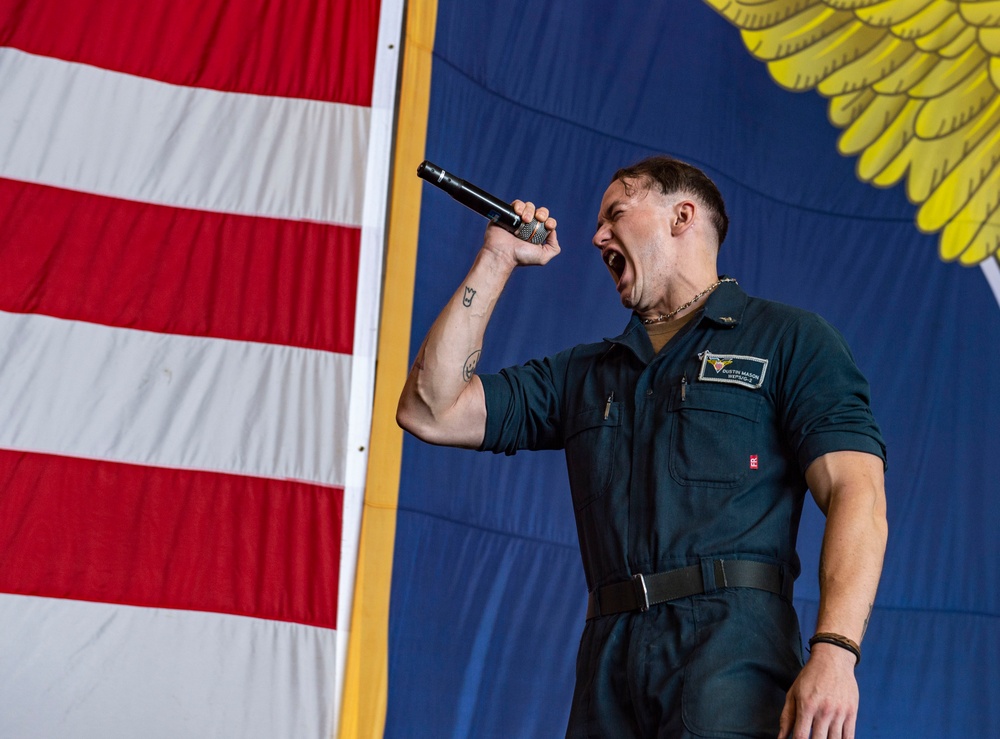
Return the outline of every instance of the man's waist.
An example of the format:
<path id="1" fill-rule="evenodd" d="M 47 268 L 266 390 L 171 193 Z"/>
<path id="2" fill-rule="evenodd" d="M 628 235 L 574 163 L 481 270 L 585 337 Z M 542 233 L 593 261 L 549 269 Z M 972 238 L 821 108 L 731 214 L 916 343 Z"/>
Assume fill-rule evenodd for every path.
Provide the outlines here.
<path id="1" fill-rule="evenodd" d="M 780 595 L 790 601 L 792 597 L 794 577 L 787 566 L 748 559 L 718 559 L 705 559 L 699 564 L 647 574 L 640 573 L 627 580 L 596 588 L 589 593 L 586 619 L 632 611 L 644 611 L 657 604 L 724 589 L 741 587 L 757 589 Z"/>

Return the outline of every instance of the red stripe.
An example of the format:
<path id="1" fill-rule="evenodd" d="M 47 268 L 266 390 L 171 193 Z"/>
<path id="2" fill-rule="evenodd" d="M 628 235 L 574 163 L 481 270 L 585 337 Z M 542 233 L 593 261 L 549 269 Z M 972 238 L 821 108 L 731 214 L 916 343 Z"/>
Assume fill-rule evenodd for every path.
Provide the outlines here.
<path id="1" fill-rule="evenodd" d="M 3 277 L 0 281 L 0 310 L 29 313 L 160 332 L 285 344 L 350 354 L 352 350 L 361 229 L 329 225 L 212 213 L 132 202 L 0 179 L 0 218 L 4 231 L 0 244 Z"/>
<path id="2" fill-rule="evenodd" d="M 227 613 L 336 628 L 343 490 L 302 483 L 146 467 L 0 450 L 0 592 L 146 606 Z"/>
<path id="3" fill-rule="evenodd" d="M 377 38 L 379 6 L 378 0 L 331 0 L 307 2 L 273 2 L 269 0 L 205 0 L 195 3 L 179 3 L 169 0 L 0 0 L 0 45 L 176 84 L 258 94 L 306 98 L 370 106 Z"/>

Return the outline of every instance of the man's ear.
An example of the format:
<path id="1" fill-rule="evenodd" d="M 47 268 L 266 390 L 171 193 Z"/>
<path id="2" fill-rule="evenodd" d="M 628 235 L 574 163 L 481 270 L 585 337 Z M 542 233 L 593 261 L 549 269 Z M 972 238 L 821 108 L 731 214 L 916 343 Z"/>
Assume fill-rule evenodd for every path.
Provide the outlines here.
<path id="1" fill-rule="evenodd" d="M 690 200 L 681 200 L 676 203 L 673 210 L 673 220 L 671 224 L 671 233 L 674 237 L 678 236 L 686 230 L 693 224 L 697 208 L 696 204 Z"/>

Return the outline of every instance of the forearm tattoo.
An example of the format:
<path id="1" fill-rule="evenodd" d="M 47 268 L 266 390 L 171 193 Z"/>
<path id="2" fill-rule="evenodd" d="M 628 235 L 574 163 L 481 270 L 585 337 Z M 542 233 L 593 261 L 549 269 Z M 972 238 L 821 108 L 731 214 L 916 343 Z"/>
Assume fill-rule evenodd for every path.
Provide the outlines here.
<path id="1" fill-rule="evenodd" d="M 463 369 L 463 378 L 465 382 L 471 381 L 475 371 L 475 369 L 481 354 L 481 350 L 475 350 L 466 360 Z"/>
<path id="2" fill-rule="evenodd" d="M 472 302 L 475 295 L 477 291 L 470 287 L 466 286 L 464 295 L 462 300 L 463 306 L 467 307 L 471 307 Z"/>

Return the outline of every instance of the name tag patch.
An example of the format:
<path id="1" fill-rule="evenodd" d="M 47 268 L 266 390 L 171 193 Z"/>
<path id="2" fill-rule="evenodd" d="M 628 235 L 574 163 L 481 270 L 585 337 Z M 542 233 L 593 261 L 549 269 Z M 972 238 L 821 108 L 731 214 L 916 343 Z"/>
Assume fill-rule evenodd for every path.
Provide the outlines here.
<path id="1" fill-rule="evenodd" d="M 754 389 L 760 388 L 764 380 L 769 360 L 749 356 L 721 354 L 715 354 L 709 351 L 701 352 L 700 357 L 702 361 L 698 379 L 702 381 L 735 384 Z"/>

